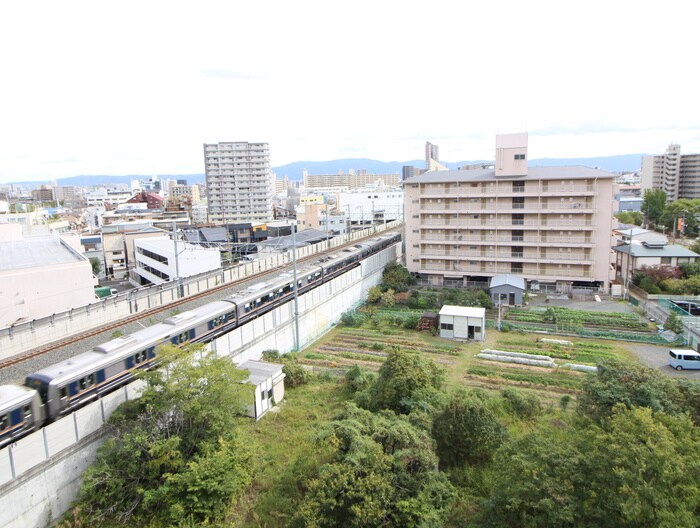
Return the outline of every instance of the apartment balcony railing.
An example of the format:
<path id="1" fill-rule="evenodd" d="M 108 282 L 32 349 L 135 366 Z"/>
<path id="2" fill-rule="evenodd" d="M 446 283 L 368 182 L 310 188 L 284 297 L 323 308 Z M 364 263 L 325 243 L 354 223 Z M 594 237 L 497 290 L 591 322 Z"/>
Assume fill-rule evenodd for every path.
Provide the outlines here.
<path id="1" fill-rule="evenodd" d="M 561 237 L 561 236 L 544 238 L 535 236 L 512 236 L 484 237 L 472 235 L 459 235 L 451 234 L 447 235 L 425 234 L 421 234 L 419 237 L 421 241 L 461 242 L 466 243 L 503 243 L 507 244 L 520 243 L 532 243 L 545 245 L 555 243 L 566 243 L 567 245 L 574 246 L 582 244 L 593 244 L 592 239 L 587 237 L 585 238 Z"/>
<path id="2" fill-rule="evenodd" d="M 569 263 L 574 262 L 588 265 L 592 263 L 591 257 L 583 254 L 548 254 L 524 253 L 517 254 L 505 253 L 498 254 L 491 252 L 479 252 L 459 250 L 426 249 L 420 252 L 423 258 L 436 258 L 449 257 L 449 260 L 460 259 L 477 260 L 486 260 L 490 262 L 497 261 L 513 261 L 532 262 L 555 263 L 564 262 Z"/>
<path id="3" fill-rule="evenodd" d="M 427 196 L 462 195 L 466 196 L 475 195 L 484 196 L 505 196 L 511 194 L 522 196 L 526 195 L 539 196 L 553 194 L 571 195 L 587 193 L 595 193 L 597 190 L 595 185 L 549 185 L 545 186 L 533 186 L 522 188 L 515 190 L 511 187 L 502 186 L 454 187 L 445 187 L 428 188 L 424 187 L 420 189 L 420 196 Z"/>
<path id="4" fill-rule="evenodd" d="M 464 202 L 449 202 L 422 204 L 420 208 L 421 212 L 430 211 L 451 211 L 465 213 L 476 211 L 492 211 L 496 212 L 517 210 L 522 211 L 540 212 L 541 211 L 551 214 L 556 211 L 562 211 L 571 212 L 572 210 L 580 212 L 596 212 L 592 205 L 584 202 L 562 203 L 552 203 L 552 204 L 532 202 L 533 203 L 517 204 L 502 203 L 500 204 L 487 204 Z"/>
<path id="5" fill-rule="evenodd" d="M 422 264 L 417 273 L 425 273 L 438 272 L 447 275 L 463 274 L 464 275 L 490 275 L 516 273 L 526 275 L 529 280 L 551 280 L 556 279 L 560 280 L 581 279 L 596 280 L 596 278 L 590 271 L 578 268 L 568 269 L 537 270 L 527 267 L 523 267 L 522 271 L 514 271 L 510 265 L 498 266 L 493 265 L 484 267 L 478 266 L 463 266 L 453 267 L 441 266 L 433 264 Z"/>

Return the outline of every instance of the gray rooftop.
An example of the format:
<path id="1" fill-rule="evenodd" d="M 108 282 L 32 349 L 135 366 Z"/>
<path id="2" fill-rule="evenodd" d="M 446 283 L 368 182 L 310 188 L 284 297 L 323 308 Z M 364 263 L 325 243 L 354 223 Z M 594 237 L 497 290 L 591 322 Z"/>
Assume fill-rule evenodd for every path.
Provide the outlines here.
<path id="1" fill-rule="evenodd" d="M 333 235 L 331 235 L 326 232 L 315 229 L 307 229 L 298 232 L 294 235 L 288 235 L 274 238 L 270 238 L 263 242 L 258 243 L 259 246 L 270 247 L 280 249 L 287 248 L 291 248 L 295 243 L 296 247 L 301 247 L 328 239 L 333 238 Z"/>
<path id="2" fill-rule="evenodd" d="M 700 257 L 698 254 L 680 245 L 666 245 L 658 247 L 648 247 L 641 244 L 632 244 L 632 256 L 636 258 L 653 257 L 684 257 L 695 258 Z M 625 244 L 611 248 L 615 251 L 626 254 L 630 253 L 630 245 Z"/>
<path id="3" fill-rule="evenodd" d="M 249 370 L 250 375 L 246 382 L 257 385 L 271 377 L 275 377 L 282 373 L 283 365 L 279 364 L 253 360 L 249 360 L 237 366 L 240 370 Z"/>
<path id="4" fill-rule="evenodd" d="M 495 275 L 491 280 L 489 287 L 492 288 L 505 285 L 512 286 L 522 290 L 526 290 L 525 282 L 524 278 L 515 275 L 507 274 Z"/>
<path id="5" fill-rule="evenodd" d="M 51 236 L 36 236 L 17 241 L 0 242 L 0 271 L 24 269 L 77 262 L 82 260 L 80 256 L 67 246 Z"/>
<path id="6" fill-rule="evenodd" d="M 425 183 L 449 183 L 473 181 L 524 180 L 576 179 L 605 178 L 615 178 L 614 174 L 603 170 L 582 166 L 558 166 L 553 167 L 528 167 L 528 176 L 511 178 L 503 177 L 496 177 L 494 169 L 476 169 L 464 170 L 430 171 L 423 174 L 414 176 L 403 181 L 402 184 Z"/>

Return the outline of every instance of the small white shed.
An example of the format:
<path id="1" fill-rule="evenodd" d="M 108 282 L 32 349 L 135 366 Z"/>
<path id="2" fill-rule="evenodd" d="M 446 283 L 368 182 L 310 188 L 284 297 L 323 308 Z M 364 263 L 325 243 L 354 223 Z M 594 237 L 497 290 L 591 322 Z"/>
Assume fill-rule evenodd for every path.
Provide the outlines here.
<path id="1" fill-rule="evenodd" d="M 444 305 L 439 313 L 440 323 L 440 337 L 451 339 L 464 340 L 473 340 L 482 341 L 485 336 L 485 309 L 481 307 L 466 307 L 460 306 Z"/>
<path id="2" fill-rule="evenodd" d="M 247 415 L 257 420 L 261 417 L 276 404 L 282 401 L 284 397 L 284 381 L 285 376 L 282 364 L 270 363 L 261 361 L 249 360 L 237 366 L 242 370 L 247 370 L 251 373 L 249 377 L 245 382 L 255 386 L 254 399 L 254 403 L 246 406 Z"/>

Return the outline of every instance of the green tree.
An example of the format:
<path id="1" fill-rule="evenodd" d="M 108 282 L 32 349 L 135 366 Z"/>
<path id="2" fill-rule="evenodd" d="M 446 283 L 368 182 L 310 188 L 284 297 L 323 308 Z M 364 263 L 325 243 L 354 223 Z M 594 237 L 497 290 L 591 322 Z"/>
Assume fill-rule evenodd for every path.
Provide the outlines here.
<path id="1" fill-rule="evenodd" d="M 89 259 L 91 266 L 93 275 L 98 276 L 102 268 L 100 260 L 97 258 L 93 257 Z"/>
<path id="2" fill-rule="evenodd" d="M 661 223 L 661 218 L 665 210 L 667 197 L 666 193 L 662 190 L 658 189 L 647 189 L 644 193 L 641 209 L 652 224 L 657 225 Z"/>
<path id="3" fill-rule="evenodd" d="M 389 262 L 385 267 L 382 277 L 381 289 L 385 291 L 392 288 L 395 292 L 405 292 L 415 283 L 415 279 L 411 275 L 409 271 L 403 266 L 396 262 Z"/>
<path id="4" fill-rule="evenodd" d="M 176 525 L 185 521 L 201 524 L 221 518 L 230 502 L 247 488 L 252 479 L 252 453 L 250 440 L 237 433 L 234 420 L 252 395 L 252 386 L 240 383 L 248 376 L 246 372 L 238 370 L 229 357 L 220 357 L 197 346 L 181 349 L 170 347 L 159 349 L 164 367 L 144 374 L 147 384 L 141 399 L 123 405 L 113 416 L 110 422 L 114 433 L 100 448 L 96 462 L 86 471 L 79 496 L 79 509 L 89 525 L 98 525 L 106 521 L 123 524 Z"/>
<path id="5" fill-rule="evenodd" d="M 614 215 L 621 223 L 634 225 L 641 226 L 644 218 L 642 213 L 634 211 L 623 211 Z"/>
<path id="6" fill-rule="evenodd" d="M 437 459 L 432 449 L 432 441 L 427 432 L 410 424 L 408 419 L 387 411 L 377 415 L 348 403 L 342 413 L 333 421 L 322 426 L 316 440 L 318 449 L 330 449 L 332 453 L 330 462 L 320 467 L 315 478 L 307 483 L 308 491 L 296 514 L 293 524 L 299 526 L 324 527 L 379 527 L 440 526 L 454 490 L 443 473 L 437 471 Z"/>
<path id="7" fill-rule="evenodd" d="M 374 286 L 369 289 L 368 293 L 367 302 L 374 304 L 379 302 L 381 300 L 382 296 L 382 291 L 378 286 Z"/>
<path id="8" fill-rule="evenodd" d="M 678 334 L 682 334 L 683 330 L 683 323 L 680 317 L 675 311 L 671 311 L 668 316 L 664 324 L 664 330 L 669 330 Z"/>
<path id="9" fill-rule="evenodd" d="M 589 526 L 612 527 L 696 527 L 700 505 L 700 435 L 687 416 L 673 417 L 644 408 L 618 406 L 599 424 L 583 421 L 572 427 L 563 424 L 541 428 L 505 446 L 494 458 L 493 477 L 484 510 L 484 523 L 489 526 L 530 527 L 568 527 Z"/>
<path id="10" fill-rule="evenodd" d="M 477 464 L 489 461 L 494 452 L 506 438 L 506 430 L 499 422 L 483 400 L 463 390 L 459 390 L 453 393 L 436 414 L 433 421 L 432 434 L 436 442 L 436 449 L 442 468 L 461 466 L 467 463 Z"/>
<path id="11" fill-rule="evenodd" d="M 381 296 L 381 302 L 384 306 L 391 307 L 395 306 L 396 302 L 395 291 L 391 289 L 386 290 Z"/>
<path id="12" fill-rule="evenodd" d="M 615 360 L 600 361 L 597 367 L 597 373 L 588 377 L 583 384 L 583 389 L 578 402 L 579 411 L 597 420 L 609 416 L 616 405 L 622 404 L 629 408 L 636 406 L 647 407 L 655 411 L 678 412 L 680 408 L 676 402 L 677 392 L 673 381 L 651 368 L 634 363 Z"/>
<path id="13" fill-rule="evenodd" d="M 424 359 L 419 353 L 404 351 L 397 347 L 390 349 L 387 359 L 380 368 L 377 379 L 364 396 L 360 392 L 358 401 L 362 401 L 364 405 L 372 409 L 390 409 L 400 413 L 408 414 L 413 410 L 433 405 L 439 398 L 439 390 L 444 382 L 444 370 L 428 359 Z"/>

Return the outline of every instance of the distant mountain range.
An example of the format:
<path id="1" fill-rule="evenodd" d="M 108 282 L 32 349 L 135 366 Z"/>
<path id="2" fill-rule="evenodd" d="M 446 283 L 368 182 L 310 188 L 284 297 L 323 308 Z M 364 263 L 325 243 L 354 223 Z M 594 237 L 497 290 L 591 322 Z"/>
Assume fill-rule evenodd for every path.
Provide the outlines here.
<path id="1" fill-rule="evenodd" d="M 299 161 L 272 168 L 278 177 L 288 176 L 292 180 L 301 180 L 305 169 L 310 174 L 335 174 L 341 171 L 346 173 L 352 170 L 365 170 L 369 173 L 376 174 L 401 173 L 404 165 L 424 168 L 424 160 L 414 160 L 402 162 L 396 161 L 387 162 L 365 158 L 351 158 L 326 161 Z M 580 165 L 594 167 L 613 172 L 632 172 L 640 170 L 641 158 L 644 154 L 629 154 L 603 157 L 557 159 L 553 158 L 531 159 L 528 165 L 535 166 Z M 56 179 L 60 186 L 69 186 L 88 187 L 106 184 L 127 184 L 134 179 L 148 179 L 151 175 L 131 175 L 121 176 L 99 175 L 85 175 Z M 159 180 L 176 179 L 185 180 L 190 184 L 203 183 L 206 175 L 201 174 L 158 174 Z M 460 166 L 487 162 L 487 161 L 441 162 L 450 168 L 455 169 Z M 53 183 L 48 181 L 14 182 L 19 184 L 33 186 Z"/>

